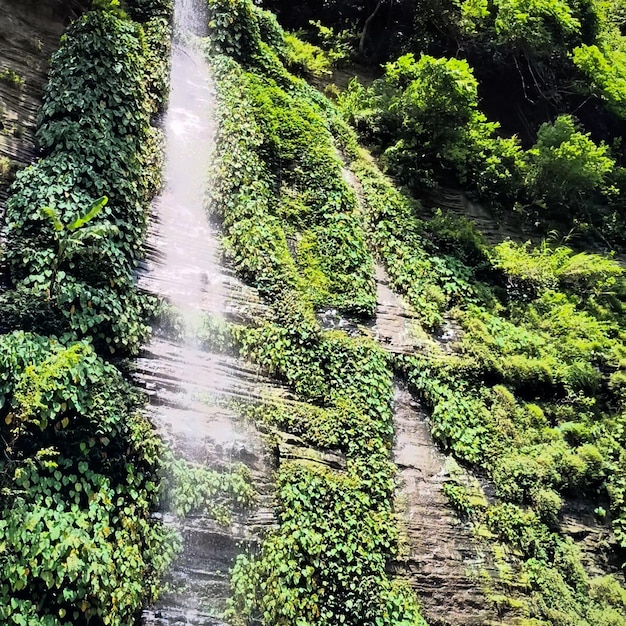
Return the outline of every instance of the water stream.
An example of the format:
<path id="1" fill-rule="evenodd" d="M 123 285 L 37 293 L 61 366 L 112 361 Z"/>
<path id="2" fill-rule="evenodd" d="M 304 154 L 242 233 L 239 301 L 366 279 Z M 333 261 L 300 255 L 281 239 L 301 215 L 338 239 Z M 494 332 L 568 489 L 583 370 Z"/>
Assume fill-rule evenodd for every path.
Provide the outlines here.
<path id="1" fill-rule="evenodd" d="M 229 592 L 228 571 L 244 543 L 256 537 L 273 521 L 269 464 L 258 432 L 234 411 L 224 407 L 224 399 L 256 399 L 264 394 L 270 382 L 260 379 L 255 370 L 228 356 L 208 353 L 199 347 L 196 335 L 203 313 L 219 316 L 244 316 L 244 310 L 255 305 L 254 297 L 222 264 L 218 235 L 207 216 L 204 205 L 207 180 L 214 144 L 214 119 L 215 93 L 211 74 L 202 54 L 193 46 L 193 35 L 201 35 L 207 18 L 202 13 L 203 3 L 187 0 L 176 0 L 170 100 L 164 123 L 166 138 L 165 190 L 154 203 L 147 244 L 147 255 L 138 277 L 139 287 L 169 301 L 177 311 L 183 328 L 179 339 L 170 339 L 158 328 L 137 362 L 136 381 L 149 395 L 148 415 L 176 457 L 227 473 L 237 462 L 247 465 L 259 494 L 255 510 L 236 515 L 229 527 L 220 526 L 207 515 L 190 515 L 181 520 L 163 510 L 165 521 L 178 527 L 185 545 L 168 581 L 171 588 L 154 607 L 144 610 L 140 623 L 162 626 L 173 624 L 218 625 Z"/>

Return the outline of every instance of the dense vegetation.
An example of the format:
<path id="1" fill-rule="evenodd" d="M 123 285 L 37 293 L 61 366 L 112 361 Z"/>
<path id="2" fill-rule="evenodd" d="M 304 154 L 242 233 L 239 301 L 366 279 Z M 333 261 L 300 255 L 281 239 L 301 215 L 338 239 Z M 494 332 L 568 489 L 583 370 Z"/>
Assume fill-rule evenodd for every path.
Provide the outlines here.
<path id="1" fill-rule="evenodd" d="M 235 21 L 223 16 L 224 7 L 214 2 L 212 52 L 228 53 L 238 64 L 215 57 L 221 96 L 220 166 L 214 203 L 223 222 L 230 253 L 238 269 L 275 303 L 274 318 L 256 329 L 230 328 L 230 339 L 243 354 L 281 375 L 310 407 L 274 406 L 256 417 L 295 432 L 318 446 L 342 448 L 351 462 L 369 457 L 347 445 L 340 433 L 353 430 L 331 416 L 349 398 L 355 415 L 369 416 L 354 400 L 367 380 L 370 403 L 375 384 L 353 362 L 335 343 L 332 354 L 323 347 L 340 339 L 334 333 L 318 334 L 309 306 L 335 305 L 347 312 L 362 312 L 310 279 L 313 269 L 324 268 L 324 261 L 300 254 L 311 224 L 316 224 L 315 203 L 329 182 L 316 179 L 312 150 L 319 142 L 307 132 L 332 133 L 359 181 L 365 237 L 388 269 L 394 287 L 405 295 L 431 333 L 453 320 L 461 331 L 453 354 L 442 350 L 433 338 L 422 353 L 386 362 L 385 370 L 404 374 L 430 409 L 434 437 L 469 468 L 485 473 L 495 486 L 496 500 L 491 502 L 468 488 L 461 469 L 445 488 L 451 500 L 483 540 L 487 537 L 501 576 L 484 581 L 499 609 L 529 624 L 623 624 L 626 619 L 625 593 L 616 577 L 589 577 L 574 543 L 559 532 L 562 507 L 572 498 L 584 498 L 601 523 L 613 525 L 619 563 L 624 548 L 625 456 L 623 389 L 623 270 L 613 259 L 546 242 L 536 247 L 508 242 L 489 246 L 469 222 L 438 212 L 431 220 L 421 219 L 419 202 L 402 194 L 373 166 L 333 108 L 283 69 L 320 74 L 320 50 L 282 38 L 270 16 L 238 2 Z M 417 194 L 440 181 L 454 181 L 493 201 L 500 211 L 524 210 L 545 226 L 556 216 L 568 226 L 604 215 L 620 192 L 620 149 L 590 135 L 567 108 L 539 127 L 528 147 L 508 136 L 480 110 L 480 86 L 468 60 L 409 54 L 387 64 L 384 77 L 367 88 L 355 84 L 338 98 L 341 111 L 380 156 L 382 164 Z M 320 596 L 310 605 L 311 592 L 332 585 L 311 561 L 301 562 L 301 543 L 337 532 L 324 521 L 311 518 L 300 465 L 282 464 L 279 477 L 280 529 L 254 556 L 235 569 L 234 614 L 268 623 L 313 621 L 315 606 L 327 620 L 335 609 Z M 539 38 L 517 49 L 529 55 L 543 55 L 541 22 L 534 21 L 532 31 L 521 30 L 514 14 L 508 31 Z M 323 511 L 345 510 L 314 483 L 310 487 Z M 568 10 L 562 2 L 558 14 L 552 5 L 527 8 L 567 22 Z M 615 210 L 603 233 L 619 236 L 619 213 Z M 616 108 L 610 103 L 601 106 L 601 119 L 615 121 Z M 367 345 L 367 340 L 342 337 L 344 346 Z M 342 619 L 364 621 L 367 613 L 354 612 Z M 613 32 L 613 45 L 621 36 L 605 23 L 602 37 Z M 311 127 L 311 106 L 323 123 Z M 368 422 L 359 418 L 357 432 L 368 432 Z M 515 45 L 502 35 L 499 51 Z M 465 16 L 476 3 L 459 3 Z M 339 371 L 333 364 L 336 351 L 342 353 Z M 343 388 L 339 405 L 333 380 Z M 583 27 L 574 19 L 571 33 Z M 281 571 L 282 559 L 292 565 Z"/>
<path id="2" fill-rule="evenodd" d="M 474 526 L 477 536 L 489 538 L 502 575 L 488 583 L 500 608 L 540 624 L 623 624 L 625 617 L 624 593 L 615 578 L 589 579 L 574 543 L 559 534 L 560 512 L 570 499 L 584 498 L 602 523 L 611 523 L 618 543 L 624 550 L 624 481 L 625 453 L 623 389 L 623 270 L 614 260 L 547 241 L 538 246 L 509 242 L 490 247 L 469 222 L 439 212 L 426 221 L 418 202 L 402 195 L 374 168 L 344 129 L 337 137 L 360 183 L 369 226 L 368 235 L 393 282 L 419 313 L 424 328 L 436 331 L 454 319 L 460 330 L 454 353 L 443 351 L 434 340 L 422 354 L 398 360 L 397 365 L 430 408 L 434 437 L 468 467 L 481 468 L 493 482 L 497 500 L 491 503 L 457 477 L 446 488 L 452 501 Z M 622 155 L 619 141 L 622 125 L 618 94 L 623 83 L 617 51 L 623 46 L 619 7 L 610 3 L 525 3 L 523 7 L 512 4 L 462 2 L 435 14 L 421 8 L 415 14 L 417 26 L 405 49 L 413 51 L 386 65 L 384 76 L 367 88 L 355 82 L 339 98 L 339 106 L 364 140 L 379 153 L 382 165 L 417 196 L 438 183 L 462 184 L 505 216 L 514 209 L 546 231 L 553 226 L 585 232 L 591 225 L 618 244 L 623 235 L 620 210 Z M 535 106 L 528 112 L 522 141 L 502 131 L 515 126 L 516 119 L 502 116 L 502 127 L 484 113 L 494 110 L 486 77 L 521 59 L 531 72 L 543 69 L 534 84 L 521 69 L 521 80 L 533 85 L 533 99 L 553 87 L 550 107 Z M 575 83 L 574 93 L 564 93 L 567 80 Z M 589 69 L 587 54 L 596 58 L 596 69 Z"/>
<path id="3" fill-rule="evenodd" d="M 206 340 L 216 346 L 234 346 L 238 353 L 285 380 L 302 400 L 296 404 L 273 403 L 249 409 L 252 416 L 266 424 L 298 434 L 310 445 L 341 450 L 347 458 L 345 472 L 315 462 L 281 461 L 277 473 L 278 529 L 267 536 L 258 552 L 241 556 L 233 570 L 232 623 L 295 624 L 422 624 L 415 600 L 406 586 L 388 577 L 385 565 L 396 552 L 398 538 L 391 509 L 394 469 L 390 461 L 392 376 L 385 353 L 369 339 L 322 332 L 314 316 L 315 309 L 330 305 L 352 314 L 369 315 L 374 307 L 373 265 L 355 195 L 345 182 L 328 127 L 324 99 L 301 80 L 290 75 L 283 66 L 290 52 L 272 15 L 257 9 L 249 2 L 239 2 L 234 6 L 217 1 L 210 3 L 211 14 L 209 48 L 218 83 L 220 124 L 211 205 L 224 230 L 225 248 L 235 267 L 271 303 L 270 316 L 253 327 L 217 324 L 207 320 Z"/>
<path id="4" fill-rule="evenodd" d="M 207 50 L 218 84 L 219 126 L 210 208 L 223 229 L 225 254 L 237 271 L 269 304 L 267 316 L 249 325 L 206 320 L 202 339 L 213 348 L 229 349 L 284 381 L 298 401 L 271 399 L 244 411 L 266 429 L 288 431 L 318 450 L 332 450 L 346 461 L 340 469 L 314 461 L 280 460 L 276 475 L 277 528 L 235 564 L 229 618 L 233 624 L 423 625 L 414 593 L 386 570 L 400 549 L 393 508 L 392 419 L 393 375 L 403 375 L 430 411 L 433 437 L 460 462 L 444 487 L 450 501 L 491 555 L 499 576 L 484 575 L 483 585 L 503 616 L 526 626 L 625 626 L 626 592 L 618 574 L 626 555 L 626 362 L 624 315 L 626 284 L 623 269 L 612 257 L 576 250 L 556 235 L 540 244 L 487 243 L 470 222 L 437 211 L 427 219 L 417 198 L 439 183 L 461 185 L 504 218 L 517 211 L 539 228 L 591 233 L 615 244 L 623 243 L 623 128 L 625 109 L 624 13 L 618 2 L 453 0 L 397 1 L 398 14 L 390 13 L 392 2 L 328 2 L 291 7 L 290 21 L 321 19 L 307 43 L 282 30 L 274 16 L 246 0 L 211 0 Z M 131 624 L 138 609 L 159 592 L 159 580 L 179 541 L 149 516 L 159 498 L 179 515 L 204 510 L 226 524 L 230 508 L 249 504 L 255 496 L 244 468 L 227 476 L 171 458 L 141 413 L 142 399 L 110 359 L 135 355 L 146 335 L 145 313 L 154 305 L 136 293 L 132 280 L 146 226 L 147 205 L 160 184 L 160 135 L 150 123 L 165 103 L 170 2 L 130 0 L 125 3 L 99 1 L 69 29 L 53 62 L 37 131 L 42 159 L 18 175 L 7 207 L 5 264 L 9 288 L 1 294 L 0 377 L 0 619 L 14 625 Z M 410 356 L 392 357 L 362 332 L 322 331 L 315 313 L 330 307 L 358 322 L 372 316 L 375 307 L 374 256 L 386 266 L 393 287 L 404 295 L 419 317 L 424 349 Z M 295 74 L 318 77 L 347 55 L 355 23 L 360 34 L 360 56 L 392 54 L 380 78 L 367 87 L 354 82 L 334 105 Z M 560 531 L 561 513 L 573 499 L 584 503 L 615 536 L 606 576 L 589 575 L 576 544 Z M 381 166 L 408 190 L 400 191 L 359 146 L 357 137 L 374 150 Z M 435 339 L 448 325 L 457 329 L 454 350 L 444 350 Z M 495 495 L 488 500 L 473 475 L 489 482 Z M 349 167 L 358 181 L 358 198 L 342 168 Z M 387 45 L 375 45 L 390 30 L 398 35 Z M 159 481 L 162 463 L 169 464 L 170 480 Z M 499 95 L 500 76 L 514 77 Z"/>
<path id="5" fill-rule="evenodd" d="M 456 320 L 461 330 L 454 354 L 447 353 L 433 340 L 423 353 L 398 360 L 398 366 L 431 410 L 432 432 L 437 441 L 470 467 L 482 469 L 493 482 L 498 499 L 494 504 L 466 490 L 463 480 L 454 477 L 447 492 L 461 513 L 474 521 L 477 536 L 503 546 L 493 552 L 504 571 L 517 572 L 489 583 L 501 609 L 549 624 L 620 624 L 624 618 L 623 595 L 595 593 L 596 585 L 620 586 L 615 579 L 589 581 L 574 543 L 559 534 L 559 513 L 568 499 L 585 497 L 602 524 L 612 522 L 616 538 L 624 548 L 624 442 L 622 394 L 619 390 L 623 353 L 619 278 L 623 271 L 614 261 L 560 247 L 553 251 L 547 244 L 537 250 L 507 242 L 490 249 L 468 223 L 442 216 L 427 222 L 416 218 L 416 205 L 399 194 L 368 162 L 355 152 L 354 169 L 362 184 L 374 241 L 397 288 L 406 294 L 428 329 L 445 323 L 445 318 Z"/>
<path id="6" fill-rule="evenodd" d="M 304 29 L 305 37 L 326 49 L 335 51 L 339 43 L 368 41 L 367 50 L 360 46 L 359 60 L 386 59 L 384 76 L 366 88 L 355 82 L 341 100 L 363 139 L 382 155 L 382 165 L 419 196 L 434 184 L 460 185 L 504 220 L 513 211 L 544 234 L 555 228 L 613 246 L 624 244 L 623 196 L 624 190 L 624 83 L 626 76 L 623 9 L 620 2 L 601 1 L 489 2 L 485 0 L 367 1 L 308 3 L 306 8 L 275 0 L 267 1 L 291 27 Z M 334 46 L 328 31 L 335 32 Z"/>
<path id="7" fill-rule="evenodd" d="M 151 116 L 161 108 L 167 91 L 170 3 L 129 3 L 129 10 L 144 22 L 134 22 L 113 2 L 83 15 L 69 28 L 53 58 L 37 133 L 42 155 L 36 163 L 19 173 L 8 202 L 4 231 L 6 242 L 5 264 L 10 288 L 0 296 L 4 334 L 0 336 L 0 433 L 3 445 L 0 469 L 0 621 L 15 625 L 131 624 L 145 601 L 158 595 L 160 576 L 170 562 L 177 543 L 173 534 L 150 518 L 159 490 L 159 471 L 162 446 L 140 410 L 143 400 L 105 356 L 134 353 L 145 334 L 141 300 L 133 287 L 132 272 L 139 255 L 149 200 L 158 188 L 160 177 L 159 133 L 150 125 Z"/>

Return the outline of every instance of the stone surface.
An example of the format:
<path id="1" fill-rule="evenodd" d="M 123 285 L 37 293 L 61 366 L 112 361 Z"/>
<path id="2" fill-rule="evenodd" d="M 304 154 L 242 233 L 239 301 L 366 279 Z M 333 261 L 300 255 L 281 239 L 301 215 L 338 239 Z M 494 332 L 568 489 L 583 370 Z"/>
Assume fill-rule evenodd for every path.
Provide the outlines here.
<path id="1" fill-rule="evenodd" d="M 49 57 L 58 48 L 60 37 L 72 13 L 69 3 L 62 0 L 0 0 L 0 72 L 7 70 L 15 71 L 24 82 L 21 86 L 6 80 L 0 80 L 0 156 L 11 160 L 11 170 L 31 163 L 36 157 L 35 135 L 37 114 L 42 102 L 43 88 L 46 82 Z M 0 218 L 7 197 L 8 185 L 0 170 Z"/>
<path id="2" fill-rule="evenodd" d="M 293 461 L 313 464 L 316 465 L 323 465 L 335 470 L 346 470 L 346 457 L 339 451 L 323 450 L 309 446 L 298 437 L 278 430 L 275 434 L 278 436 L 278 449 L 279 461 Z"/>
<path id="3" fill-rule="evenodd" d="M 496 575 L 487 557 L 473 538 L 471 529 L 461 521 L 443 492 L 443 484 L 448 476 L 445 456 L 432 439 L 427 413 L 418 401 L 414 400 L 404 381 L 396 380 L 394 397 L 394 434 L 393 459 L 398 468 L 395 506 L 404 541 L 403 557 L 390 565 L 390 571 L 400 578 L 405 579 L 416 592 L 422 608 L 422 613 L 431 626 L 482 626 L 512 623 L 501 618 L 487 597 L 478 579 L 479 569 L 485 569 Z M 430 335 L 423 330 L 416 315 L 401 296 L 393 291 L 387 274 L 381 264 L 376 264 L 377 307 L 371 334 L 386 350 L 394 354 L 409 354 L 440 349 L 446 352 L 453 352 L 463 332 L 455 320 L 446 318 L 438 334 Z M 361 201 L 361 188 L 353 173 L 344 168 L 344 178 L 355 190 Z"/>
<path id="4" fill-rule="evenodd" d="M 377 293 L 377 305 L 374 325 L 372 329 L 374 337 L 388 351 L 398 354 L 410 354 L 425 347 L 431 342 L 421 329 L 417 316 L 408 308 L 403 299 L 390 288 L 388 275 L 381 265 L 377 264 L 375 270 L 375 274 Z"/>
<path id="5" fill-rule="evenodd" d="M 560 519 L 561 532 L 570 537 L 581 551 L 583 565 L 590 576 L 603 576 L 607 574 L 615 574 L 619 577 L 624 575 L 618 555 L 620 551 L 618 543 L 612 531 L 610 514 L 601 522 L 594 513 L 594 506 L 587 501 L 580 499 L 565 500 Z M 609 504 L 607 501 L 604 505 L 605 510 L 609 511 Z"/>
<path id="6" fill-rule="evenodd" d="M 498 221 L 493 214 L 479 204 L 469 199 L 462 190 L 442 187 L 436 187 L 421 199 L 425 217 L 432 215 L 436 209 L 441 209 L 444 213 L 448 212 L 467 219 L 474 223 L 478 230 L 489 244 L 495 245 L 507 239 L 520 242 L 524 242 L 530 240 L 536 243 L 540 241 L 539 235 L 531 231 L 523 222 L 517 214 L 509 212 Z"/>
<path id="7" fill-rule="evenodd" d="M 394 428 L 396 440 L 393 458 L 398 467 L 396 505 L 401 527 L 406 537 L 406 554 L 390 567 L 395 574 L 406 579 L 415 590 L 421 603 L 423 615 L 431 626 L 474 626 L 503 623 L 486 598 L 477 578 L 479 568 L 488 566 L 486 558 L 472 537 L 470 529 L 461 522 L 443 492 L 443 484 L 447 477 L 446 456 L 440 452 L 432 439 L 427 415 L 402 382 L 398 381 L 395 388 L 394 407 Z"/>

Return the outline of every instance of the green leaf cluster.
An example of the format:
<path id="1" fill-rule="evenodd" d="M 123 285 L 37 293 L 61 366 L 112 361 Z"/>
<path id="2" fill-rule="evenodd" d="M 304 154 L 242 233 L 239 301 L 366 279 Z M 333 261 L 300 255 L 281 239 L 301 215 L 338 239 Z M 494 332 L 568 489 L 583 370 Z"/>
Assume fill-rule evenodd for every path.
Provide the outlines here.
<path id="1" fill-rule="evenodd" d="M 171 533 L 149 518 L 157 488 L 161 444 L 139 410 L 140 398 L 114 367 L 103 362 L 87 341 L 65 345 L 56 340 L 19 331 L 0 338 L 0 434 L 6 444 L 0 468 L 0 617 L 8 624 L 30 623 L 35 619 L 52 624 L 81 624 L 96 619 L 111 625 L 129 625 L 147 598 L 156 598 L 160 578 L 172 559 L 176 543 Z"/>
<path id="2" fill-rule="evenodd" d="M 218 66 L 223 82 L 223 109 L 228 106 L 223 123 L 219 149 L 224 156 L 211 191 L 211 209 L 222 219 L 226 235 L 225 244 L 238 270 L 266 295 L 277 296 L 276 290 L 286 285 L 295 287 L 314 308 L 334 307 L 352 314 L 365 315 L 371 313 L 375 305 L 372 258 L 367 248 L 356 196 L 342 177 L 340 165 L 316 98 L 304 84 L 284 76 L 280 82 L 241 69 L 224 60 Z M 245 92 L 248 99 L 236 98 Z M 275 189 L 280 190 L 275 198 L 271 192 Z"/>
<path id="3" fill-rule="evenodd" d="M 66 33 L 61 46 L 53 58 L 37 135 L 44 157 L 18 175 L 7 205 L 4 233 L 8 242 L 5 260 L 13 289 L 2 296 L 6 324 L 28 329 L 93 337 L 100 349 L 121 352 L 135 352 L 147 329 L 141 320 L 142 304 L 132 286 L 134 267 L 140 256 L 140 244 L 145 231 L 147 203 L 160 184 L 160 135 L 150 124 L 150 109 L 157 100 L 150 100 L 147 89 L 155 84 L 145 77 L 146 63 L 150 60 L 142 27 L 107 12 L 91 12 L 76 21 Z M 88 227 L 92 236 L 107 223 L 108 236 L 99 240 L 98 246 L 83 246 L 80 255 L 70 254 L 55 224 L 75 224 L 96 198 L 105 196 L 109 198 Z M 47 205 L 47 216 L 37 208 Z M 50 283 L 56 283 L 54 293 L 50 293 Z M 56 221 L 48 222 L 52 210 Z M 157 30 L 159 38 L 168 32 Z M 40 311 L 31 317 L 29 310 Z"/>
<path id="4" fill-rule="evenodd" d="M 468 221 L 438 212 L 431 221 L 420 219 L 421 204 L 404 196 L 380 173 L 345 130 L 338 134 L 361 188 L 371 242 L 385 264 L 393 286 L 405 295 L 426 327 L 448 324 L 452 317 L 458 325 L 452 354 L 438 346 L 434 335 L 421 354 L 397 359 L 397 365 L 429 407 L 432 432 L 438 442 L 460 459 L 488 473 L 502 507 L 487 515 L 487 503 L 463 492 L 463 483 L 452 483 L 446 490 L 463 515 L 476 515 L 476 536 L 501 542 L 507 556 L 502 567 L 533 572 L 512 586 L 494 582 L 502 608 L 544 623 L 622 623 L 624 612 L 621 603 L 589 601 L 594 581 L 570 577 L 569 571 L 580 571 L 580 556 L 571 551 L 565 560 L 554 556 L 569 545 L 559 533 L 559 514 L 566 498 L 583 495 L 598 506 L 610 497 L 612 527 L 623 546 L 624 482 L 623 373 L 623 269 L 614 259 L 544 242 L 538 246 L 509 242 L 490 247 Z M 446 285 L 457 282 L 464 287 L 445 296 Z"/>

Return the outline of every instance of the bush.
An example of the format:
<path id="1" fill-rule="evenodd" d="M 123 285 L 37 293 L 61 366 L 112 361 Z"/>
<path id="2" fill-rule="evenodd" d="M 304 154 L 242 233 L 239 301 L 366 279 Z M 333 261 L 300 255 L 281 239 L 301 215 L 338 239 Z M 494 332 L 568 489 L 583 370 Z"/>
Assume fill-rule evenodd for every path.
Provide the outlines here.
<path id="1" fill-rule="evenodd" d="M 571 36 L 579 33 L 581 25 L 569 3 L 563 0 L 499 0 L 494 3 L 497 8 L 497 15 L 495 19 L 495 31 L 499 43 L 511 48 L 529 52 L 535 55 L 549 57 L 554 47 L 564 44 Z"/>
<path id="2" fill-rule="evenodd" d="M 295 74 L 313 77 L 327 76 L 331 74 L 331 63 L 325 52 L 320 48 L 308 42 L 303 41 L 294 35 L 285 34 L 285 42 L 287 46 L 286 59 L 286 65 L 289 70 Z"/>
<path id="3" fill-rule="evenodd" d="M 66 625 L 65 615 L 74 624 L 85 624 L 91 619 L 105 619 L 113 626 L 127 624 L 147 599 L 154 599 L 160 590 L 159 580 L 172 559 L 176 544 L 170 534 L 150 519 L 151 502 L 156 494 L 160 443 L 149 424 L 138 412 L 140 398 L 115 368 L 102 362 L 87 341 L 65 345 L 47 337 L 18 332 L 0 338 L 0 434 L 7 445 L 4 458 L 0 463 L 0 543 L 5 547 L 0 557 L 0 617 L 20 625 L 26 617 Z"/>
<path id="4" fill-rule="evenodd" d="M 173 0 L 124 0 L 125 7 L 131 18 L 138 22 L 148 22 L 152 20 L 164 19 L 167 23 L 172 23 L 174 5 Z"/>
<path id="5" fill-rule="evenodd" d="M 539 129 L 535 146 L 526 152 L 527 169 L 526 184 L 533 201 L 544 205 L 547 211 L 554 212 L 573 207 L 580 208 L 586 202 L 592 199 L 594 193 L 607 192 L 609 176 L 615 167 L 615 161 L 611 158 L 608 146 L 603 143 L 597 146 L 587 134 L 581 132 L 573 116 L 563 115 L 558 117 L 553 124 L 545 123 Z"/>
<path id="6" fill-rule="evenodd" d="M 622 118 L 626 117 L 626 54 L 620 48 L 609 48 L 602 50 L 596 45 L 589 45 L 583 44 L 572 50 L 573 63 L 586 78 L 577 84 L 578 89 L 586 94 L 592 94 L 606 102 L 606 106 L 614 113 Z"/>

